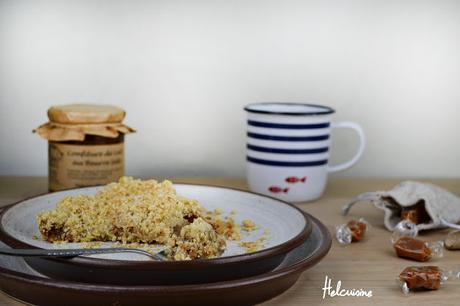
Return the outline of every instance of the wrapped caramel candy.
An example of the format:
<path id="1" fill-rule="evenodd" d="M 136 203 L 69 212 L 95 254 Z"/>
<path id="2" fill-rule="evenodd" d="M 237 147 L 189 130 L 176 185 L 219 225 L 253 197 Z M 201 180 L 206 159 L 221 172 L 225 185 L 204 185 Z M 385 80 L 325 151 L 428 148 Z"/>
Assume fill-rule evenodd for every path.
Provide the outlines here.
<path id="1" fill-rule="evenodd" d="M 349 244 L 355 242 L 361 241 L 363 237 L 367 231 L 369 224 L 362 217 L 358 221 L 352 220 L 345 224 L 340 225 L 336 227 L 336 237 L 339 243 L 344 244 Z"/>
<path id="2" fill-rule="evenodd" d="M 412 206 L 402 208 L 400 216 L 401 220 L 407 220 L 415 224 L 419 224 L 422 223 L 427 222 L 431 219 L 430 218 L 425 209 L 423 199 L 416 204 Z"/>
<path id="3" fill-rule="evenodd" d="M 420 223 L 419 217 L 417 213 L 417 210 L 405 209 L 404 208 L 401 212 L 401 220 L 408 220 L 416 224 Z"/>
<path id="4" fill-rule="evenodd" d="M 446 271 L 441 269 L 437 266 L 411 266 L 404 269 L 400 274 L 397 282 L 401 289 L 403 293 L 407 295 L 410 291 L 425 290 L 436 290 L 440 289 L 443 284 L 448 280 L 453 279 L 458 279 L 460 274 L 458 270 L 452 270 Z"/>
<path id="5" fill-rule="evenodd" d="M 439 289 L 444 279 L 440 268 L 436 266 L 423 266 L 419 267 L 415 266 L 405 268 L 400 274 L 399 277 L 402 287 L 403 292 L 406 294 L 411 290 L 423 289 L 430 290 L 435 290 Z"/>
<path id="6" fill-rule="evenodd" d="M 416 224 L 409 220 L 402 220 L 394 227 L 393 231 L 392 240 L 393 243 L 398 239 L 403 236 L 414 237 L 418 236 L 418 229 L 416 225 Z"/>
<path id="7" fill-rule="evenodd" d="M 417 261 L 424 262 L 429 260 L 433 257 L 443 257 L 443 245 L 440 241 L 428 243 L 418 239 L 411 237 L 403 236 L 396 240 L 395 239 L 393 246 L 395 250 L 398 257 L 410 259 Z"/>
<path id="8" fill-rule="evenodd" d="M 444 241 L 445 248 L 449 250 L 460 250 L 460 231 L 451 231 L 446 237 Z"/>

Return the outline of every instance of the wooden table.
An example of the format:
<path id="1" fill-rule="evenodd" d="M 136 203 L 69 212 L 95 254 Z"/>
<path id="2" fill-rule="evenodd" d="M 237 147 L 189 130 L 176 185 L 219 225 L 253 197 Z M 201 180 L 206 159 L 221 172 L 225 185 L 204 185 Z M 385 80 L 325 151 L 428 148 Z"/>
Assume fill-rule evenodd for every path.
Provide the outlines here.
<path id="1" fill-rule="evenodd" d="M 311 305 L 396 305 L 460 305 L 460 282 L 451 282 L 445 285 L 441 290 L 428 292 L 419 292 L 408 297 L 403 296 L 395 283 L 395 279 L 405 267 L 417 263 L 396 257 L 390 243 L 390 233 L 383 228 L 383 212 L 366 203 L 356 204 L 350 217 L 341 217 L 340 212 L 341 206 L 354 196 L 362 192 L 387 189 L 398 183 L 400 179 L 355 179 L 337 178 L 331 180 L 325 194 L 320 200 L 310 203 L 299 204 L 299 207 L 320 219 L 332 232 L 336 225 L 343 223 L 352 217 L 365 217 L 372 225 L 365 242 L 340 247 L 335 240 L 327 257 L 317 265 L 303 274 L 295 286 L 280 296 L 263 304 L 267 306 L 272 305 L 298 306 Z M 5 205 L 35 194 L 46 192 L 47 182 L 45 178 L 22 177 L 0 177 L 0 206 Z M 372 290 L 372 298 L 362 297 L 330 297 L 322 298 L 323 293 L 322 289 L 326 275 L 333 280 L 333 286 L 338 280 L 342 281 L 342 288 Z M 244 179 L 224 178 L 180 178 L 173 181 L 202 183 L 240 188 L 246 189 L 246 185 Z M 445 251 L 444 257 L 430 263 L 449 268 L 460 265 L 460 251 Z M 429 181 L 446 188 L 460 196 L 460 179 L 438 179 Z M 432 241 L 443 239 L 447 232 L 443 230 L 424 234 L 421 238 Z M 0 292 L 0 305 L 24 305 Z"/>

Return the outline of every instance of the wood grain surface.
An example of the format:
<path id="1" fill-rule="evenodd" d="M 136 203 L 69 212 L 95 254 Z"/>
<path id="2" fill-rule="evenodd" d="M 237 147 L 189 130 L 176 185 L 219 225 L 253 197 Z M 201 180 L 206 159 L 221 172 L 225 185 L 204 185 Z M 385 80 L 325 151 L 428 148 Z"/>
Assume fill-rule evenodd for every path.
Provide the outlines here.
<path id="1" fill-rule="evenodd" d="M 356 204 L 349 217 L 340 216 L 340 207 L 360 192 L 388 189 L 401 181 L 401 179 L 332 178 L 322 198 L 314 202 L 297 204 L 299 207 L 320 219 L 333 232 L 335 226 L 354 218 L 364 217 L 372 226 L 363 242 L 341 247 L 335 240 L 327 257 L 315 267 L 303 273 L 296 285 L 280 296 L 263 304 L 267 306 L 282 305 L 286 306 L 323 305 L 440 305 L 460 305 L 460 280 L 447 283 L 438 291 L 418 292 L 409 296 L 403 296 L 395 283 L 395 279 L 404 268 L 418 263 L 396 257 L 390 243 L 390 233 L 383 228 L 383 212 L 366 203 Z M 0 206 L 6 205 L 30 196 L 47 191 L 47 179 L 39 177 L 0 177 Z M 323 299 L 323 288 L 326 275 L 333 280 L 333 287 L 340 279 L 343 288 L 372 290 L 372 297 L 327 297 Z M 172 178 L 176 182 L 188 182 L 233 187 L 246 189 L 245 180 L 238 178 L 197 178 Z M 425 263 L 425 265 L 434 264 L 446 269 L 460 266 L 460 251 L 445 251 L 443 258 Z M 425 181 L 440 185 L 460 196 L 460 179 L 430 179 Z M 421 234 L 423 240 L 432 241 L 443 239 L 448 231 L 441 230 Z M 0 305 L 15 306 L 24 305 L 0 292 Z"/>

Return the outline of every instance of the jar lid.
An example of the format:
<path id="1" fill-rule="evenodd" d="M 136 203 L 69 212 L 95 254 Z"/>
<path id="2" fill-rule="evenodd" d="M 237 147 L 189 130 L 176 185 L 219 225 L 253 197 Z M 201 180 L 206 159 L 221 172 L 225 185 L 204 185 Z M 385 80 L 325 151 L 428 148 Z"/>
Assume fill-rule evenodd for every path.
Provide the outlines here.
<path id="1" fill-rule="evenodd" d="M 69 104 L 67 105 L 53 106 L 48 109 L 48 117 L 51 122 L 65 124 L 87 124 L 110 123 L 121 123 L 125 116 L 125 111 L 121 108 L 116 106 L 106 105 L 80 104 Z"/>
<path id="2" fill-rule="evenodd" d="M 92 135 L 111 138 L 115 138 L 122 134 L 134 133 L 135 130 L 121 122 L 125 116 L 125 111 L 119 107 L 107 105 L 75 104 L 68 105 L 54 106 L 48 109 L 48 116 L 50 121 L 33 130 L 43 138 L 52 141 L 84 141 L 87 135 Z"/>

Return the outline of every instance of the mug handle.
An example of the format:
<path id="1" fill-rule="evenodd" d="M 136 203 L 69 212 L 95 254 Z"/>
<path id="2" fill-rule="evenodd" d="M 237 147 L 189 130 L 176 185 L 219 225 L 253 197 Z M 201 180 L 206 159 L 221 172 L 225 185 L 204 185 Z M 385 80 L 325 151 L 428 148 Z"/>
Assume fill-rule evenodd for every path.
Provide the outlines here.
<path id="1" fill-rule="evenodd" d="M 333 166 L 328 166 L 328 172 L 336 172 L 345 170 L 351 167 L 358 162 L 362 155 L 364 151 L 365 145 L 365 135 L 363 130 L 361 126 L 356 123 L 346 121 L 342 122 L 332 123 L 331 126 L 333 128 L 338 128 L 351 129 L 355 131 L 358 135 L 359 139 L 359 144 L 357 152 L 354 157 L 350 160 L 341 164 Z"/>

